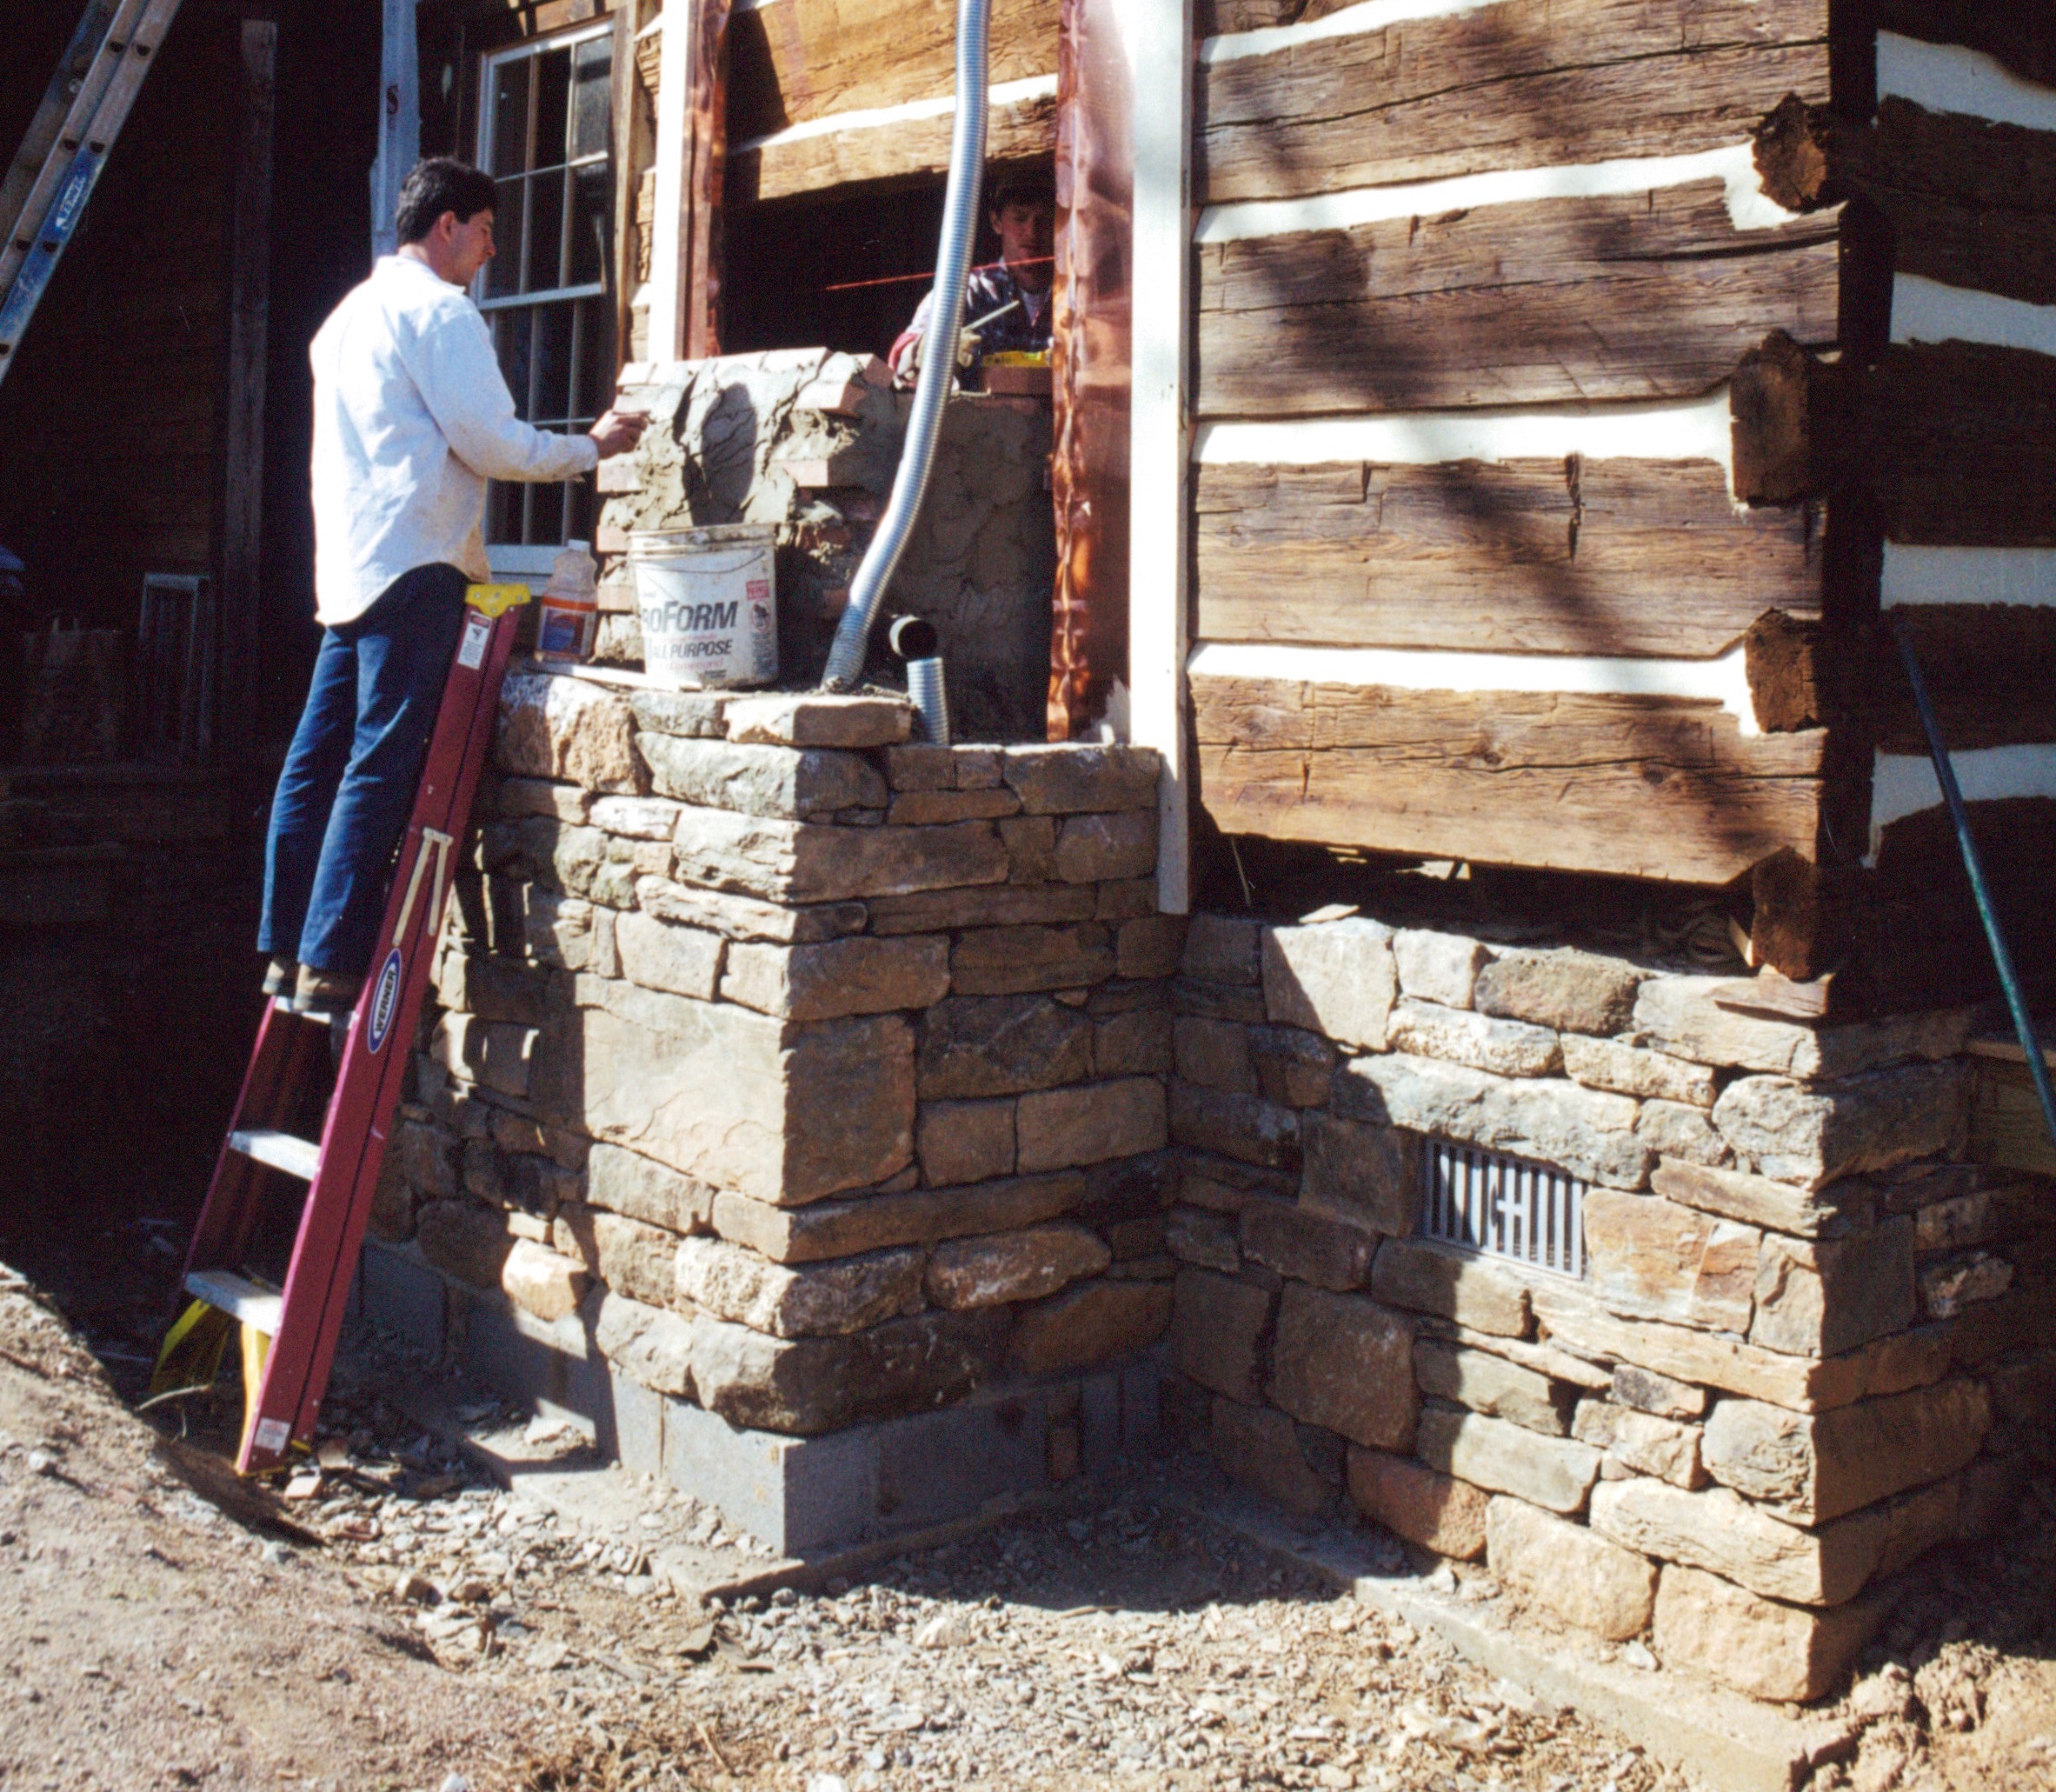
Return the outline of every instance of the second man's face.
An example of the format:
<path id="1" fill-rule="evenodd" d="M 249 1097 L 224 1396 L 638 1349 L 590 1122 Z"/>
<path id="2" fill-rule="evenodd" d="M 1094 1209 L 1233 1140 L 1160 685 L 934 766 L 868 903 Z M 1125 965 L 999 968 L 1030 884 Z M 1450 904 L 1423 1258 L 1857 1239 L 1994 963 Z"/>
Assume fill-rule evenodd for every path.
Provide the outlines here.
<path id="1" fill-rule="evenodd" d="M 1054 207 L 1048 200 L 1010 200 L 993 214 L 993 222 L 1001 242 L 1002 259 L 1028 289 L 1039 291 L 1050 280 L 1054 230 Z"/>

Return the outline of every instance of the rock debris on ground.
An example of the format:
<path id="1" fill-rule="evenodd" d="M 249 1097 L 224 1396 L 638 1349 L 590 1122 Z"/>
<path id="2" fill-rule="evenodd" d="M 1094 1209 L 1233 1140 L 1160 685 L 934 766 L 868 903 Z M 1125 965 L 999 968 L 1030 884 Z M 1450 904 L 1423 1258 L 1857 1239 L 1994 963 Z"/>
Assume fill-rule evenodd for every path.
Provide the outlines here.
<path id="1" fill-rule="evenodd" d="M 1695 1784 L 1575 1713 L 1553 1709 L 1470 1665 L 1443 1643 L 1272 1560 L 1174 1499 L 1176 1477 L 1145 1475 L 1104 1508 L 1035 1514 L 807 1591 L 788 1585 L 725 1601 L 702 1589 L 765 1578 L 767 1551 L 666 1486 L 589 1462 L 579 1435 L 543 1420 L 522 1428 L 531 1453 L 611 1479 L 610 1518 L 596 1523 L 494 1485 L 475 1462 L 345 1374 L 329 1403 L 316 1459 L 231 1519 L 210 1464 L 240 1417 L 233 1390 L 170 1404 L 191 1435 L 184 1449 L 154 1438 L 56 1313 L 18 1278 L 0 1289 L 0 1787 L 429 1789 L 774 1788 L 814 1792 L 948 1787 L 1372 1788 L 1386 1792 L 1641 1792 Z M 2039 1508 L 1994 1551 L 1949 1560 L 1866 1657 L 1864 1675 L 1835 1713 L 1850 1742 L 1815 1783 L 1862 1792 L 2056 1784 L 2056 1673 L 2049 1662 L 2056 1529 Z M 476 1402 L 458 1410 L 474 1429 L 517 1419 Z"/>

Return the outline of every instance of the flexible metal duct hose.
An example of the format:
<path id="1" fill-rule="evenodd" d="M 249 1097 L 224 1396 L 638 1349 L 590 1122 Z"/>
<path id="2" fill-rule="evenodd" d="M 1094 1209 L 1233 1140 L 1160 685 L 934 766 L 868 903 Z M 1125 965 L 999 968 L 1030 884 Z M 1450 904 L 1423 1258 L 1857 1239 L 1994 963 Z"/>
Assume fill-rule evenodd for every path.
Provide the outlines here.
<path id="1" fill-rule="evenodd" d="M 988 35 L 989 0 L 959 0 L 956 36 L 955 115 L 930 324 L 923 343 L 916 390 L 890 500 L 851 585 L 849 601 L 838 625 L 822 682 L 824 691 L 848 691 L 860 682 L 875 618 L 925 497 L 943 412 L 955 370 L 967 276 L 977 228 L 988 121 Z"/>

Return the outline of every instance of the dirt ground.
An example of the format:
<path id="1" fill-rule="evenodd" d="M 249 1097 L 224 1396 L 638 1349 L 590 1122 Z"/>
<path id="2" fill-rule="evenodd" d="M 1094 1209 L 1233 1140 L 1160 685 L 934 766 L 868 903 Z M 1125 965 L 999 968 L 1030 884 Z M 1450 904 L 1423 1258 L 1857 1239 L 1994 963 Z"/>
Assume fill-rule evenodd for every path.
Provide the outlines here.
<path id="1" fill-rule="evenodd" d="M 1598 1726 L 1491 1680 L 1440 1642 L 1270 1560 L 1174 1497 L 1176 1476 L 1143 1476 L 1107 1509 L 1038 1514 L 816 1589 L 701 1602 L 700 1586 L 762 1571 L 762 1557 L 688 1500 L 612 1469 L 607 1516 L 589 1520 L 508 1492 L 345 1373 L 329 1404 L 323 1462 L 287 1498 L 252 1499 L 208 1454 L 236 1417 L 232 1396 L 132 1412 L 147 1326 L 110 1277 L 67 1286 L 99 1359 L 35 1286 L 0 1271 L 0 1788 L 296 1788 L 434 1792 L 680 1786 L 844 1792 L 906 1787 L 1370 1787 L 1382 1792 L 1642 1792 L 1695 1786 Z M 2056 1785 L 2055 1484 L 2042 1482 L 2014 1533 L 1978 1554 L 1933 1563 L 1838 1710 L 1849 1742 L 1814 1784 L 1873 1792 Z"/>

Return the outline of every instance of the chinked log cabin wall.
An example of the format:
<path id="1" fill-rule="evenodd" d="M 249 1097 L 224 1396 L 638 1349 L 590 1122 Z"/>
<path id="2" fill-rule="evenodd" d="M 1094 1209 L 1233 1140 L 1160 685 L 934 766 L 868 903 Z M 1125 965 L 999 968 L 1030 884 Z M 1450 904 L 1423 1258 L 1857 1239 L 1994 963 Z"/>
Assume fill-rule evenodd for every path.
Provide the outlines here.
<path id="1" fill-rule="evenodd" d="M 729 26 L 728 198 L 731 205 L 813 193 L 850 183 L 938 176 L 947 171 L 953 115 L 955 8 L 951 0 L 765 0 L 734 12 Z M 995 7 L 991 23 L 988 161 L 1049 156 L 1055 146 L 1057 7 L 1055 0 Z"/>
<path id="2" fill-rule="evenodd" d="M 1848 997 L 1889 1007 L 1958 998 L 1990 983 L 1886 621 L 1903 618 L 1920 652 L 1978 816 L 2013 884 L 2008 917 L 2044 948 L 2024 898 L 2056 842 L 2056 46 L 1998 4 L 1892 0 L 1863 24 L 1819 0 L 1688 5 L 1684 0 L 1510 0 L 1379 23 L 1341 4 L 1221 0 L 1201 7 L 1195 78 L 1192 691 L 1201 803 L 1223 832 L 1711 885 L 1750 877 L 1757 958 L 1797 977 L 1844 967 Z"/>

